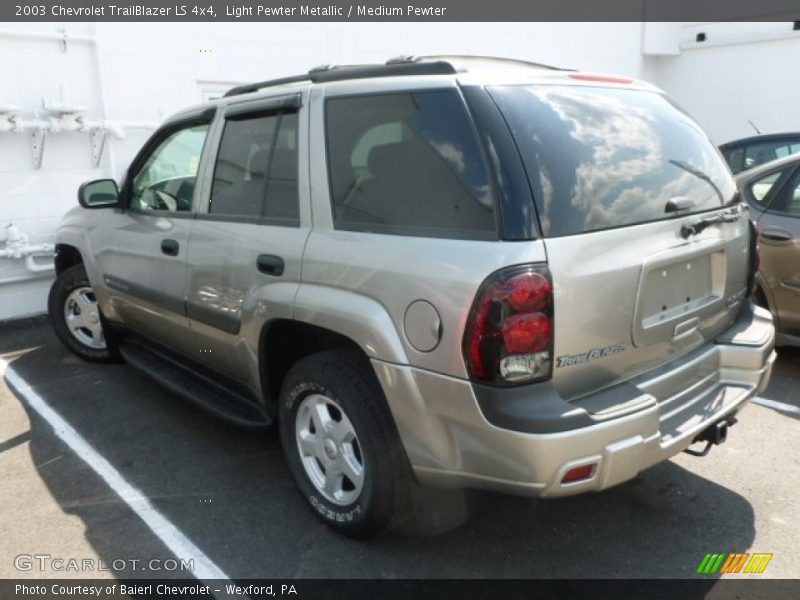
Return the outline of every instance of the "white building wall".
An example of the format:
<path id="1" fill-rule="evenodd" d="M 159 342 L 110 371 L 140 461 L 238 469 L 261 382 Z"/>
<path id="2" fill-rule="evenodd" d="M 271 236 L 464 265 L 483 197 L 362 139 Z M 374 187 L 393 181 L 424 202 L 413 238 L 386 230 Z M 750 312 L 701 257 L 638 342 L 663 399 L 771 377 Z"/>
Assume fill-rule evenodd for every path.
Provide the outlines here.
<path id="1" fill-rule="evenodd" d="M 589 70 L 638 76 L 641 72 L 642 25 L 637 23 L 455 24 L 359 23 L 303 24 L 236 23 L 160 24 L 99 23 L 94 25 L 43 23 L 0 25 L 0 70 L 5 82 L 0 88 L 0 106 L 16 105 L 24 117 L 32 117 L 44 97 L 86 107 L 86 117 L 116 122 L 161 121 L 170 114 L 239 83 L 300 73 L 320 64 L 379 62 L 400 54 L 478 54 L 506 56 Z M 52 241 L 54 229 L 62 214 L 76 204 L 76 190 L 83 180 L 121 174 L 149 132 L 128 129 L 125 140 L 109 140 L 100 167 L 93 167 L 87 133 L 58 133 L 47 137 L 41 169 L 32 168 L 29 135 L 0 132 L 0 251 L 6 225 L 13 223 L 34 241 Z M 0 258 L 0 320 L 45 311 L 50 275 L 31 280 L 22 260 Z M 66 41 L 21 35 L 26 33 L 66 33 Z M 92 40 L 76 39 L 72 36 L 89 36 Z"/>
<path id="2" fill-rule="evenodd" d="M 714 141 L 718 144 L 757 133 L 747 121 L 752 120 L 761 132 L 800 131 L 800 79 L 796 76 L 800 55 L 800 31 L 795 31 L 791 22 L 777 23 L 696 23 L 682 26 L 679 55 L 661 56 L 648 61 L 647 71 L 674 99 L 705 127 Z M 696 42 L 699 32 L 707 35 L 704 42 Z"/>

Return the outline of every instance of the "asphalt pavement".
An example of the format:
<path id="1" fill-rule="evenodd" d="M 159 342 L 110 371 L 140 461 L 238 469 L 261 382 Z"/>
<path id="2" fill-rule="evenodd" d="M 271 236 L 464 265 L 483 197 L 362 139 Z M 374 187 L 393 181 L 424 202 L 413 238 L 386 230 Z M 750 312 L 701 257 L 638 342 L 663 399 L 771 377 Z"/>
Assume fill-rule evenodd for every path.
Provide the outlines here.
<path id="1" fill-rule="evenodd" d="M 96 365 L 80 361 L 60 346 L 43 318 L 3 326 L 0 332 L 0 356 L 43 402 L 64 422 L 181 534 L 231 578 L 470 578 L 605 577 L 690 578 L 707 552 L 766 552 L 774 555 L 762 577 L 800 578 L 800 496 L 797 491 L 800 480 L 800 350 L 780 349 L 773 379 L 763 397 L 783 404 L 770 407 L 752 404 L 743 411 L 727 442 L 702 459 L 682 454 L 641 474 L 635 480 L 604 492 L 553 500 L 535 500 L 485 493 L 470 495 L 471 516 L 464 524 L 434 535 L 417 527 L 392 532 L 365 543 L 336 536 L 310 512 L 296 490 L 283 458 L 277 432 L 246 433 L 216 421 L 126 365 Z M 130 565 L 131 559 L 178 558 L 142 517 L 141 508 L 110 486 L 26 401 L 25 392 L 0 379 L 0 577 L 185 576 L 179 572 L 153 573 Z M 91 573 L 18 568 L 19 554 L 96 560 L 108 565 L 121 558 L 128 561 L 122 570 Z"/>

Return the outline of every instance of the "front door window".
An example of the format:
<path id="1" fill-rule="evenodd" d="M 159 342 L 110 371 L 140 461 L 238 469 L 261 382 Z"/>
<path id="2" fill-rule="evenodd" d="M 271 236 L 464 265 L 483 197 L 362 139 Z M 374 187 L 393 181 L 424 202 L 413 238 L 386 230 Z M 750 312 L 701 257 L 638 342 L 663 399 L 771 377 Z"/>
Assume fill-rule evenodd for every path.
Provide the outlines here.
<path id="1" fill-rule="evenodd" d="M 166 137 L 156 148 L 135 176 L 132 183 L 130 207 L 134 210 L 147 211 L 187 212 L 191 210 L 199 163 L 208 130 L 208 124 L 198 124 L 175 131 Z"/>

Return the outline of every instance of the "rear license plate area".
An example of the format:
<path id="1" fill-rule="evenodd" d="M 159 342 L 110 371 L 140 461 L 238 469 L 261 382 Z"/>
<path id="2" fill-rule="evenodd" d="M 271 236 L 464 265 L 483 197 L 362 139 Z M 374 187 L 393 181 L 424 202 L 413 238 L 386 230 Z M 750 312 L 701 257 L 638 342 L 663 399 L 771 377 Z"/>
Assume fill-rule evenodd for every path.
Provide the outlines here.
<path id="1" fill-rule="evenodd" d="M 638 346 L 670 340 L 674 336 L 676 326 L 695 318 L 712 314 L 723 299 L 727 269 L 725 250 L 707 251 L 697 252 L 679 258 L 647 260 L 643 264 L 638 293 L 633 335 L 634 344 Z"/>

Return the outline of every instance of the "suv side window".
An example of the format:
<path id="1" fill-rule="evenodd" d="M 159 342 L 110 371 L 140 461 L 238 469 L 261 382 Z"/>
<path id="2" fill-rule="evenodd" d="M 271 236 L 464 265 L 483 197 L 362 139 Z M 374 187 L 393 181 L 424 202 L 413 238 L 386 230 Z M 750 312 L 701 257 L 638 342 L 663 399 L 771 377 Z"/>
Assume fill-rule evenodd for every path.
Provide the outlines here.
<path id="1" fill-rule="evenodd" d="M 208 129 L 208 124 L 196 124 L 176 131 L 166 137 L 150 155 L 132 180 L 130 206 L 133 210 L 150 211 L 186 212 L 191 211 L 197 173 Z"/>
<path id="2" fill-rule="evenodd" d="M 298 120 L 296 111 L 291 113 L 253 114 L 238 115 L 227 118 L 223 132 L 213 178 L 209 208 L 209 213 L 213 215 L 226 215 L 259 219 L 299 222 L 298 185 Z"/>
<path id="3" fill-rule="evenodd" d="M 326 127 L 330 180 L 335 225 L 336 229 L 405 235 L 470 239 L 497 239 L 494 200 L 483 155 L 464 104 L 456 92 L 448 91 L 401 93 L 331 98 L 326 103 Z"/>
<path id="4" fill-rule="evenodd" d="M 782 158 L 800 151 L 800 142 L 796 141 L 777 141 L 754 144 L 746 148 L 744 160 L 744 168 L 751 168 L 779 158 Z"/>
<path id="5" fill-rule="evenodd" d="M 724 151 L 723 154 L 731 169 L 734 174 L 741 172 L 744 168 L 744 160 L 745 148 L 741 147 L 738 147 Z"/>

